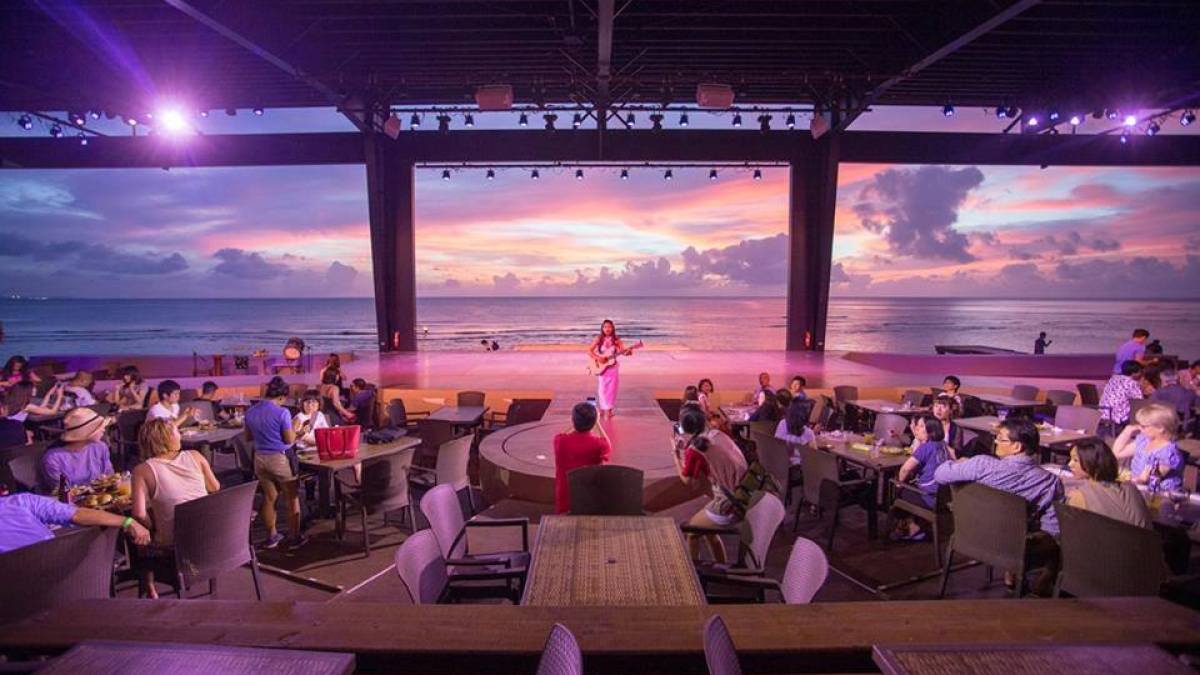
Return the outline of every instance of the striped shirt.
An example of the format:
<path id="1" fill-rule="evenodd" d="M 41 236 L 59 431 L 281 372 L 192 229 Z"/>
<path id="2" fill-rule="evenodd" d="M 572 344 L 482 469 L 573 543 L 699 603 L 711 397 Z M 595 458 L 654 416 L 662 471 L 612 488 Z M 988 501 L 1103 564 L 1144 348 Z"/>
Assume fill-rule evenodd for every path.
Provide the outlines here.
<path id="1" fill-rule="evenodd" d="M 1064 500 L 1064 489 L 1060 478 L 1042 468 L 1034 456 L 1019 454 L 1000 459 L 989 455 L 976 456 L 965 460 L 944 462 L 934 471 L 934 480 L 938 483 L 978 482 L 990 487 L 1022 497 L 1030 506 L 1030 530 L 1039 529 L 1057 537 L 1060 532 L 1053 504 Z"/>

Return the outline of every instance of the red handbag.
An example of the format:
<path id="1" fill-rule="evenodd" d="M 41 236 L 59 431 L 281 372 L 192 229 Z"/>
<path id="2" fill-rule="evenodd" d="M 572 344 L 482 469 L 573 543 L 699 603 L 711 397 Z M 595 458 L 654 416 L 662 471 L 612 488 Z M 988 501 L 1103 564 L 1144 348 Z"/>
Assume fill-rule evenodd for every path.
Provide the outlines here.
<path id="1" fill-rule="evenodd" d="M 361 427 L 357 425 L 350 425 L 315 429 L 315 436 L 318 455 L 319 459 L 323 461 L 342 459 L 350 459 L 356 457 L 360 442 Z"/>

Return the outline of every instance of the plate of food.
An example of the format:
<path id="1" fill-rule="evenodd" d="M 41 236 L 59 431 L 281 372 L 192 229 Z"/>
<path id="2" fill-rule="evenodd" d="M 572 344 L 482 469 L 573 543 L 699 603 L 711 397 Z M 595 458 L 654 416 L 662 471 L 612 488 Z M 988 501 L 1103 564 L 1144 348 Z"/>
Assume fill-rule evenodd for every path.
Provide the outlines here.
<path id="1" fill-rule="evenodd" d="M 907 454 L 909 448 L 901 446 L 895 446 L 885 445 L 880 447 L 880 453 L 885 455 L 898 456 Z"/>

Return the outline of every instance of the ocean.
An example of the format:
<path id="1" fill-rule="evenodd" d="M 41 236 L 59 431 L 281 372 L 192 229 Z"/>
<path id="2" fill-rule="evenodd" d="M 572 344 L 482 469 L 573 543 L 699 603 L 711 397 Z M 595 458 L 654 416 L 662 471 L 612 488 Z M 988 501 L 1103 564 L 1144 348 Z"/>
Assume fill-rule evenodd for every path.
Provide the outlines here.
<path id="1" fill-rule="evenodd" d="M 262 347 L 278 353 L 289 336 L 299 336 L 316 352 L 376 349 L 373 299 L 245 299 L 157 300 L 1 299 L 0 316 L 4 332 L 0 357 L 16 354 L 135 354 L 248 353 Z M 830 304 L 827 349 L 932 354 L 934 344 L 978 344 L 1030 352 L 1038 331 L 1047 331 L 1052 342 L 1049 353 L 1105 353 L 1113 351 L 1135 327 L 1145 327 L 1161 340 L 1168 354 L 1200 359 L 1200 301 L 1186 301 L 834 298 Z M 678 345 L 697 350 L 772 350 L 784 347 L 785 306 L 783 298 L 422 298 L 418 300 L 419 345 L 422 350 L 480 350 L 480 339 L 495 340 L 504 350 L 522 345 L 583 343 L 595 334 L 602 318 L 613 318 L 623 336 L 661 345 Z"/>

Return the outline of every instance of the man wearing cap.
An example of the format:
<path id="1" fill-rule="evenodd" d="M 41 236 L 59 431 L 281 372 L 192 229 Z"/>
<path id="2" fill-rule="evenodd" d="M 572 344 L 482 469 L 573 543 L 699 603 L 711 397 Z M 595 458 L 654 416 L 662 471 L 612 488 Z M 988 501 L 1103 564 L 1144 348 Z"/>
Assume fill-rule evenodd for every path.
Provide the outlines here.
<path id="1" fill-rule="evenodd" d="M 77 408 L 69 411 L 64 419 L 64 430 L 57 444 L 46 451 L 42 458 L 40 482 L 44 492 L 51 492 L 59 486 L 61 477 L 65 477 L 67 486 L 85 485 L 102 476 L 114 472 L 108 447 L 102 439 L 103 433 L 109 419 L 88 408 Z"/>

